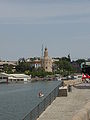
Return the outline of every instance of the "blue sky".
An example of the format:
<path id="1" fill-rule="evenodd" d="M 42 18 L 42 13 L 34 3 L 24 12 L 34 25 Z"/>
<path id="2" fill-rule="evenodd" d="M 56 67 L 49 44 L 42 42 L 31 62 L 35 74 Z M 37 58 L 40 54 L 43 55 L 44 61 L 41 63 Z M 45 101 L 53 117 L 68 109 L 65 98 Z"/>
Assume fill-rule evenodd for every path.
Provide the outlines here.
<path id="1" fill-rule="evenodd" d="M 16 60 L 22 57 L 28 58 L 29 57 L 37 56 L 41 56 L 41 51 L 42 43 L 43 45 L 48 47 L 49 55 L 49 56 L 54 57 L 59 57 L 66 56 L 70 53 L 71 54 L 71 58 L 90 58 L 90 0 L 0 0 L 0 58 L 4 60 Z"/>

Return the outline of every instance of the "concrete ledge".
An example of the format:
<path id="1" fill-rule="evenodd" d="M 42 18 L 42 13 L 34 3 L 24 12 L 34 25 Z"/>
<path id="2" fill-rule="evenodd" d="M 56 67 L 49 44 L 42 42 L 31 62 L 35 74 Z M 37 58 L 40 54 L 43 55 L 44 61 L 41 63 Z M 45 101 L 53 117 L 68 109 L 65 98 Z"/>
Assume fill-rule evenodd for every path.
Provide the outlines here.
<path id="1" fill-rule="evenodd" d="M 67 95 L 67 86 L 63 87 L 60 87 L 59 90 L 58 97 L 63 97 L 61 96 L 66 97 Z"/>
<path id="2" fill-rule="evenodd" d="M 90 102 L 86 104 L 83 109 L 82 109 L 71 119 L 74 120 L 90 120 Z"/>

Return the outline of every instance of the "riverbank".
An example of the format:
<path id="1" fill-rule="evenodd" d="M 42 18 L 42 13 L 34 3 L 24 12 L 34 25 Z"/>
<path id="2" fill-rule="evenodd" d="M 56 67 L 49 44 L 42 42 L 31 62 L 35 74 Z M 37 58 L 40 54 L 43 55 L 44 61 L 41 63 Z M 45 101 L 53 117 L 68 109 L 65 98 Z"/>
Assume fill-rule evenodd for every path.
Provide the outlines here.
<path id="1" fill-rule="evenodd" d="M 66 97 L 57 97 L 53 103 L 46 109 L 38 119 L 39 120 L 61 120 L 59 119 L 64 120 L 72 120 L 72 118 L 75 114 L 76 116 L 76 113 L 86 105 L 86 102 L 87 104 L 89 100 L 90 102 L 90 89 L 80 89 L 73 87 L 72 88 L 72 92 L 68 92 L 68 96 Z"/>
<path id="2" fill-rule="evenodd" d="M 75 79 L 71 80 L 62 80 L 64 84 L 64 86 L 68 86 L 69 85 L 74 86 L 74 85 L 82 83 L 82 79 Z M 42 81 L 61 81 L 61 79 L 53 78 L 41 78 L 35 77 L 37 78 L 33 78 L 32 77 L 31 82 Z"/>
<path id="3" fill-rule="evenodd" d="M 36 78 L 32 78 L 31 81 L 31 82 L 42 81 L 53 81 L 57 80 L 58 82 L 58 79 L 54 78 L 46 78 L 34 77 Z"/>
<path id="4" fill-rule="evenodd" d="M 74 85 L 82 83 L 82 79 L 75 79 L 73 80 L 64 80 L 64 85 L 67 86 L 69 85 L 74 86 Z"/>

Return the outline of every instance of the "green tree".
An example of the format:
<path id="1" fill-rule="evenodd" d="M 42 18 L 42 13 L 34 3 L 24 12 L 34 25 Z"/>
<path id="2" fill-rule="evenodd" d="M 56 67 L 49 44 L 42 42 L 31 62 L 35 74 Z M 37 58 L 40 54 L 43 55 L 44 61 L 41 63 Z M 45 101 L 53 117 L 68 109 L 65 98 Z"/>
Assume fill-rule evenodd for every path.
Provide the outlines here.
<path id="1" fill-rule="evenodd" d="M 23 73 L 27 70 L 30 70 L 30 63 L 24 62 L 19 62 L 17 66 L 16 67 L 16 72 Z"/>
<path id="2" fill-rule="evenodd" d="M 56 66 L 57 64 L 57 69 L 56 73 L 58 73 L 64 76 L 71 75 L 69 74 L 73 73 L 73 69 L 71 64 L 68 60 L 68 59 L 63 57 L 63 59 L 59 59 L 61 60 L 55 62 Z"/>
<path id="3" fill-rule="evenodd" d="M 11 65 L 5 64 L 3 67 L 3 71 L 9 74 L 13 73 L 13 66 Z"/>
<path id="4" fill-rule="evenodd" d="M 81 65 L 81 63 L 85 62 L 85 59 L 79 59 L 75 61 L 79 64 L 80 67 Z"/>

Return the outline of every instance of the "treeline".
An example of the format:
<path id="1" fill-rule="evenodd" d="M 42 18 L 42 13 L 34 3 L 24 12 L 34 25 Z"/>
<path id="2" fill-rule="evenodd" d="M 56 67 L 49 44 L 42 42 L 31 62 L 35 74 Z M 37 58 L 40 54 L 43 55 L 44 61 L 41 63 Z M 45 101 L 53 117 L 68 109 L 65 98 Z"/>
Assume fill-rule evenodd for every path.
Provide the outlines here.
<path id="1" fill-rule="evenodd" d="M 86 62 L 85 61 L 84 59 L 79 59 L 75 61 L 71 61 L 69 54 L 68 57 L 57 58 L 53 58 L 58 60 L 54 60 L 56 61 L 54 62 L 53 63 L 52 69 L 53 71 L 52 73 L 50 72 L 45 72 L 43 68 L 40 67 L 36 68 L 34 67 L 36 66 L 31 66 L 33 65 L 29 62 L 28 62 L 23 58 L 24 59 L 20 59 L 19 58 L 18 63 L 15 67 L 15 69 L 13 72 L 13 66 L 9 65 L 4 65 L 3 67 L 3 71 L 7 73 L 23 73 L 28 75 L 32 75 L 32 77 L 38 76 L 39 77 L 44 77 L 48 75 L 52 75 L 59 74 L 63 76 L 67 76 L 72 74 L 76 72 L 81 72 L 81 67 L 80 67 L 82 62 Z"/>

